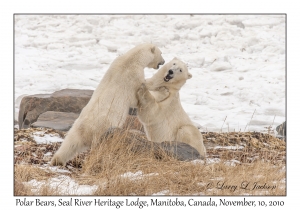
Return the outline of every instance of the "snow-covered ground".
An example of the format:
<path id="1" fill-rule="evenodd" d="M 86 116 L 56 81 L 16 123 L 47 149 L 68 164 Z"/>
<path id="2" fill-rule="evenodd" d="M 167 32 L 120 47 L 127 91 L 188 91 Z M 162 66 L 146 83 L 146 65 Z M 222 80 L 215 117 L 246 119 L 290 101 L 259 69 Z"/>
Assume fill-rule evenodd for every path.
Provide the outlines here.
<path id="1" fill-rule="evenodd" d="M 78 184 L 72 179 L 68 176 L 60 175 L 60 176 L 53 178 L 49 179 L 46 181 L 38 181 L 34 179 L 28 182 L 24 182 L 23 184 L 32 187 L 31 191 L 34 193 L 38 191 L 42 186 L 48 185 L 51 189 L 55 189 L 63 195 L 89 195 L 93 194 L 94 191 L 98 189 L 96 185 L 91 186 L 87 185 L 80 185 Z"/>
<path id="2" fill-rule="evenodd" d="M 193 74 L 193 78 L 188 80 L 180 92 L 182 104 L 187 113 L 193 121 L 203 126 L 202 131 L 238 130 L 263 131 L 266 126 L 275 126 L 285 121 L 285 15 L 279 15 L 39 15 L 15 15 L 15 111 L 18 112 L 20 99 L 23 95 L 43 93 L 50 93 L 64 88 L 95 89 L 112 61 L 117 57 L 136 45 L 145 42 L 152 42 L 160 48 L 167 63 L 175 56 L 188 63 L 189 71 Z M 145 77 L 150 77 L 157 71 L 153 69 L 145 69 Z"/>
<path id="3" fill-rule="evenodd" d="M 46 144 L 56 142 L 61 142 L 64 140 L 57 134 L 45 134 L 45 133 L 41 131 L 39 132 L 35 132 L 33 136 L 34 140 L 37 144 Z"/>

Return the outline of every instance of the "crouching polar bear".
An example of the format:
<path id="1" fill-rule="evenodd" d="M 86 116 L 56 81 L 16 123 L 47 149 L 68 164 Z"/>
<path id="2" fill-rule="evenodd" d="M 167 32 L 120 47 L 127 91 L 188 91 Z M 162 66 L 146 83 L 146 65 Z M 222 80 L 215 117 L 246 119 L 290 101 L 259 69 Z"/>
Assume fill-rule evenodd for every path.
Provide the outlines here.
<path id="1" fill-rule="evenodd" d="M 164 64 L 164 59 L 162 58 L 160 49 L 151 44 L 142 44 L 130 50 L 123 55 L 115 59 L 112 63 L 96 89 L 87 105 L 83 109 L 81 113 L 67 134 L 61 146 L 54 156 L 51 161 L 51 165 L 65 165 L 67 161 L 73 158 L 76 154 L 85 150 L 91 146 L 93 142 L 97 142 L 104 133 L 106 131 L 111 127 L 122 127 L 126 119 L 130 107 L 136 107 L 137 103 L 136 92 L 143 82 L 145 82 L 144 69 L 146 67 L 158 69 L 160 65 Z"/>
<path id="2" fill-rule="evenodd" d="M 171 141 L 178 141 L 186 143 L 195 148 L 204 159 L 206 155 L 206 150 L 203 141 L 202 135 L 189 118 L 180 103 L 179 92 L 180 88 L 185 84 L 186 80 L 192 77 L 184 63 L 175 57 L 173 60 L 166 64 L 151 78 L 146 80 L 146 85 L 154 88 L 161 88 L 159 91 L 153 91 L 149 92 L 143 83 L 137 92 L 137 97 L 139 101 L 138 108 L 138 118 L 142 123 L 146 132 L 148 140 L 156 142 Z M 158 101 L 160 94 L 164 95 Z M 167 90 L 169 94 L 166 94 Z M 165 89 L 160 87 L 165 87 Z"/>

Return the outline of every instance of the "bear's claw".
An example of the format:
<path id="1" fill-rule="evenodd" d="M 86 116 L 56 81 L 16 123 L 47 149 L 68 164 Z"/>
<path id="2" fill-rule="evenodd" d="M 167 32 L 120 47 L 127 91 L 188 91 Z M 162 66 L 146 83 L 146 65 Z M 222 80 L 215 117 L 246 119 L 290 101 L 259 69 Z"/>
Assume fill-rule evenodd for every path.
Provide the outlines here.
<path id="1" fill-rule="evenodd" d="M 64 166 L 64 164 L 59 158 L 54 156 L 51 161 L 50 165 L 55 166 Z"/>

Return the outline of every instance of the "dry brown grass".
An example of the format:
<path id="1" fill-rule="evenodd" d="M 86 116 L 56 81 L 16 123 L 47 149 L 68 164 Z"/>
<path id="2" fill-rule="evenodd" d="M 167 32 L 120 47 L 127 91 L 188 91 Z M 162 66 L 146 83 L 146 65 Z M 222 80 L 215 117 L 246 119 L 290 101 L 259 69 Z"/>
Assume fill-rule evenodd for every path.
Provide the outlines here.
<path id="1" fill-rule="evenodd" d="M 172 157 L 167 156 L 164 152 L 138 145 L 129 140 L 133 137 L 126 132 L 103 141 L 99 145 L 94 147 L 89 153 L 82 154 L 69 163 L 66 169 L 72 172 L 69 176 L 77 183 L 81 185 L 97 185 L 97 189 L 91 195 L 151 195 L 155 194 L 176 195 L 286 195 L 285 178 L 285 142 L 268 135 L 256 133 L 204 133 L 204 142 L 207 147 L 208 161 L 179 161 Z M 29 161 L 24 166 L 19 157 L 30 160 L 29 156 L 32 152 L 32 147 L 36 148 L 34 152 L 40 151 L 39 147 L 46 146 L 33 144 L 31 148 L 24 147 L 23 150 L 15 152 L 16 159 L 15 164 L 15 195 L 55 195 L 68 194 L 50 186 L 49 178 L 61 175 L 61 173 L 48 172 L 42 169 L 35 167 L 36 163 Z M 39 189 L 34 191 L 25 183 L 33 179 L 46 181 Z M 230 150 L 221 148 L 215 149 L 216 145 L 222 146 L 243 145 L 245 149 Z M 255 183 L 264 187 L 260 189 L 253 189 Z M 230 166 L 231 160 L 236 160 L 235 166 Z M 246 189 L 241 189 L 244 183 L 249 183 Z M 220 161 L 216 163 L 210 163 L 211 159 Z M 60 146 L 52 146 L 53 152 Z M 141 139 L 146 136 L 137 134 Z M 262 189 L 269 185 L 270 189 Z"/>
<path id="2" fill-rule="evenodd" d="M 32 180 L 38 180 L 38 181 L 42 180 L 46 180 L 52 176 L 55 175 L 33 165 L 15 165 L 14 170 L 14 182 L 15 186 L 14 191 L 14 195 L 33 195 L 33 194 L 28 186 L 24 184 L 24 182 L 28 182 Z"/>
<path id="3" fill-rule="evenodd" d="M 51 173 L 44 170 L 35 166 L 31 165 L 15 165 L 15 171 L 14 176 L 15 174 L 15 180 L 17 180 L 23 182 L 27 182 L 33 179 L 40 180 L 44 180 L 51 176 Z"/>
<path id="4" fill-rule="evenodd" d="M 285 171 L 282 170 L 283 164 L 274 165 L 273 163 L 266 161 L 252 161 L 252 164 L 247 163 L 243 163 L 233 166 L 228 165 L 227 159 L 221 159 L 221 162 L 213 164 L 198 163 L 179 161 L 174 158 L 161 154 L 158 159 L 156 154 L 151 151 L 144 153 L 137 153 L 131 148 L 135 145 L 126 144 L 117 137 L 103 144 L 93 150 L 83 164 L 83 173 L 87 175 L 89 180 L 95 180 L 95 183 L 102 181 L 94 195 L 151 195 L 165 190 L 170 195 L 235 195 L 248 194 L 253 195 L 257 194 L 280 195 L 285 195 L 285 187 L 279 182 L 285 179 Z M 272 186 L 276 183 L 277 188 L 270 190 L 264 190 L 260 189 L 252 190 L 255 182 L 261 185 L 267 184 Z M 223 182 L 226 185 L 236 185 L 237 189 L 233 190 L 227 189 L 219 189 Z M 135 173 L 142 172 L 143 175 L 135 177 L 124 177 L 125 172 L 130 172 Z M 248 186 L 249 190 L 241 189 L 241 184 L 245 181 L 249 182 Z M 267 160 L 267 156 L 260 158 Z M 210 182 L 215 187 L 210 187 Z M 227 151 L 223 153 L 231 153 Z"/>

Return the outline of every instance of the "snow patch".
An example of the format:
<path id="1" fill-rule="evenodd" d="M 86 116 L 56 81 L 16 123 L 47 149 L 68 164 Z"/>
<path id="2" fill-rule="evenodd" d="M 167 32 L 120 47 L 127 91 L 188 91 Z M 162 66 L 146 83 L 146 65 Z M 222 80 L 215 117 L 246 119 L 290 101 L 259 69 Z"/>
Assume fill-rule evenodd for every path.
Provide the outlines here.
<path id="1" fill-rule="evenodd" d="M 214 149 L 225 149 L 234 150 L 243 149 L 244 147 L 245 146 L 241 146 L 237 145 L 238 146 L 215 146 Z"/>
<path id="2" fill-rule="evenodd" d="M 131 180 L 139 180 L 145 178 L 145 177 L 154 176 L 158 175 L 158 173 L 143 174 L 143 172 L 142 171 L 138 171 L 134 173 L 130 172 L 128 172 L 124 174 L 121 175 L 122 178 L 127 178 Z"/>
<path id="3" fill-rule="evenodd" d="M 36 142 L 38 144 L 45 144 L 57 142 L 63 142 L 63 139 L 60 137 L 56 135 L 50 134 L 44 134 L 44 132 L 40 131 L 42 132 L 37 132 L 33 133 L 33 138 Z"/>
<path id="4" fill-rule="evenodd" d="M 26 95 L 51 93 L 64 88 L 95 89 L 113 60 L 138 44 L 145 42 L 149 42 L 159 45 L 166 63 L 174 57 L 178 57 L 186 61 L 193 76 L 182 88 L 180 92 L 180 100 L 189 117 L 209 131 L 219 131 L 226 115 L 231 130 L 243 130 L 250 120 L 255 107 L 256 113 L 252 121 L 272 122 L 275 114 L 274 127 L 285 121 L 285 30 L 285 15 L 59 15 L 55 16 L 47 15 L 15 15 L 15 112 L 18 112 L 20 100 L 19 96 Z M 259 124 L 252 124 L 249 129 L 253 131 L 263 131 L 265 125 Z M 146 68 L 145 73 L 146 77 L 152 76 L 157 70 Z M 263 111 L 276 107 L 273 116 Z"/>
<path id="5" fill-rule="evenodd" d="M 45 186 L 49 186 L 52 189 L 60 193 L 60 195 L 91 195 L 97 190 L 97 186 L 95 185 L 91 186 L 87 185 L 80 185 L 74 181 L 74 180 L 67 176 L 62 175 L 57 177 L 49 179 L 45 181 L 39 181 L 35 180 L 35 179 L 28 182 L 23 182 L 23 184 L 32 187 L 31 192 L 35 193 L 39 191 L 41 187 Z"/>
<path id="6" fill-rule="evenodd" d="M 168 190 L 164 190 L 153 194 L 151 195 L 156 196 L 166 195 L 170 193 L 170 191 Z"/>

